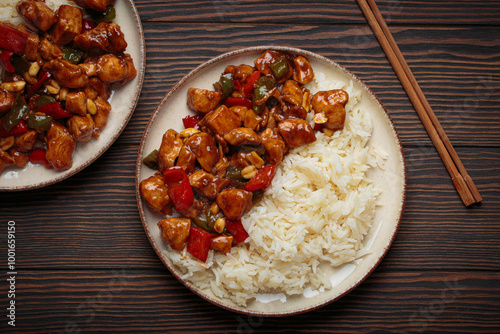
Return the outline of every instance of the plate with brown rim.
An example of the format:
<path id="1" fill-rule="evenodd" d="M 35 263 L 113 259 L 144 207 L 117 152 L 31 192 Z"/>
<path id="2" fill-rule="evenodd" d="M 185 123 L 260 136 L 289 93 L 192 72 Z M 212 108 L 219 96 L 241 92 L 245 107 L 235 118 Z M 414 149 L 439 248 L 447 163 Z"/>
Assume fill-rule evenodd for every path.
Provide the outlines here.
<path id="1" fill-rule="evenodd" d="M 157 255 L 170 272 L 194 293 L 214 304 L 231 311 L 258 316 L 282 316 L 302 313 L 313 310 L 333 302 L 348 293 L 366 279 L 382 260 L 393 242 L 403 214 L 406 192 L 406 172 L 401 142 L 389 114 L 375 95 L 362 81 L 346 69 L 329 59 L 311 52 L 295 48 L 276 46 L 259 46 L 228 52 L 203 63 L 184 77 L 169 90 L 154 112 L 145 130 L 139 150 L 136 171 L 136 193 L 141 220 L 146 234 Z M 168 129 L 183 130 L 182 118 L 193 113 L 186 106 L 186 91 L 191 87 L 213 89 L 212 84 L 217 81 L 226 66 L 232 64 L 250 64 L 266 50 L 275 50 L 306 57 L 316 72 L 324 72 L 346 82 L 351 81 L 355 88 L 361 91 L 361 106 L 371 112 L 373 123 L 373 133 L 369 143 L 387 152 L 387 159 L 383 167 L 370 170 L 370 177 L 376 185 L 382 189 L 372 226 L 363 241 L 367 254 L 361 258 L 337 267 L 329 268 L 329 273 L 333 287 L 325 291 L 310 293 L 282 298 L 282 293 L 270 298 L 253 299 L 245 306 L 238 305 L 228 299 L 218 297 L 209 288 L 201 289 L 194 284 L 182 279 L 182 273 L 173 263 L 164 250 L 168 247 L 161 237 L 157 222 L 164 217 L 150 210 L 140 195 L 139 182 L 154 174 L 154 170 L 143 165 L 142 160 L 148 153 L 160 146 L 162 135 Z"/>
<path id="2" fill-rule="evenodd" d="M 23 168 L 13 166 L 7 167 L 0 176 L 0 191 L 17 191 L 34 189 L 44 187 L 64 180 L 78 173 L 99 158 L 116 140 L 125 128 L 133 113 L 137 104 L 142 87 L 145 69 L 145 41 L 140 17 L 132 0 L 118 0 L 115 5 L 116 15 L 114 22 L 119 23 L 128 45 L 125 52 L 131 55 L 137 71 L 137 76 L 122 86 L 115 84 L 109 101 L 112 107 L 107 124 L 98 138 L 92 138 L 88 143 L 78 142 L 73 157 L 73 163 L 71 169 L 60 171 L 46 168 L 42 165 L 29 163 Z"/>

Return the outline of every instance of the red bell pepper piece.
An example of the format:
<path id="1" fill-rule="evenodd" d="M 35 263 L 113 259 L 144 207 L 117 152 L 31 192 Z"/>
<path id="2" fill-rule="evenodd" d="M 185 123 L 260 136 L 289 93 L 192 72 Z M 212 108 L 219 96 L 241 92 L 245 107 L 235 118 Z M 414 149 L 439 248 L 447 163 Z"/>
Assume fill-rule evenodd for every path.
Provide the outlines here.
<path id="1" fill-rule="evenodd" d="M 64 110 L 59 102 L 54 102 L 43 105 L 37 111 L 45 114 L 46 115 L 50 116 L 54 119 L 68 118 L 73 116 L 72 114 Z"/>
<path id="2" fill-rule="evenodd" d="M 182 119 L 184 127 L 187 128 L 192 128 L 199 129 L 199 127 L 198 122 L 203 118 L 197 115 L 193 115 L 191 116 L 187 116 Z"/>
<path id="3" fill-rule="evenodd" d="M 0 125 L 0 138 L 3 138 L 11 136 L 18 136 L 27 133 L 29 130 L 25 121 L 21 120 L 13 127 L 7 132 L 2 125 L 1 127 Z"/>
<path id="4" fill-rule="evenodd" d="M 241 220 L 236 220 L 232 221 L 226 218 L 226 228 L 231 234 L 234 238 L 234 242 L 239 243 L 245 241 L 249 236 L 247 232 L 243 226 Z"/>
<path id="5" fill-rule="evenodd" d="M 255 71 L 250 77 L 247 81 L 244 88 L 244 92 L 246 97 L 251 98 L 253 97 L 253 92 L 255 84 L 259 78 L 261 74 L 260 71 Z"/>
<path id="6" fill-rule="evenodd" d="M 4 23 L 0 23 L 0 47 L 9 51 L 12 51 L 18 55 L 22 55 L 24 51 L 27 42 L 28 36 L 24 33 Z"/>
<path id="7" fill-rule="evenodd" d="M 94 21 L 87 19 L 83 19 L 82 22 L 82 28 L 81 33 L 83 33 L 89 30 L 90 30 L 94 29 L 97 25 Z"/>
<path id="8" fill-rule="evenodd" d="M 194 194 L 190 183 L 189 178 L 185 171 L 179 166 L 175 166 L 166 169 L 164 173 L 164 181 L 168 188 L 167 193 L 172 201 L 177 211 L 181 212 L 185 210 L 193 203 L 194 199 Z"/>
<path id="9" fill-rule="evenodd" d="M 244 188 L 244 190 L 250 191 L 254 191 L 260 189 L 264 190 L 270 185 L 273 179 L 276 172 L 276 166 L 272 165 L 264 166 L 264 167 L 257 171 L 257 174 L 248 181 Z"/>
<path id="10" fill-rule="evenodd" d="M 2 65 L 5 69 L 7 72 L 12 73 L 16 71 L 12 65 L 10 60 L 13 54 L 13 52 L 12 51 L 2 50 L 0 52 L 0 65 Z"/>
<path id="11" fill-rule="evenodd" d="M 233 90 L 236 91 L 240 91 L 242 87 L 242 85 L 238 80 L 234 80 L 233 78 Z"/>
<path id="12" fill-rule="evenodd" d="M 211 234 L 204 230 L 195 226 L 191 226 L 187 244 L 187 251 L 196 258 L 202 262 L 206 262 L 208 256 L 210 245 Z"/>
<path id="13" fill-rule="evenodd" d="M 29 160 L 30 162 L 36 164 L 44 164 L 47 168 L 51 168 L 52 167 L 46 157 L 46 150 L 41 148 L 36 148 L 30 153 Z"/>
<path id="14" fill-rule="evenodd" d="M 248 109 L 252 109 L 253 105 L 253 103 L 251 99 L 240 97 L 229 97 L 231 98 L 227 98 L 224 103 L 227 107 L 242 106 L 247 108 Z"/>

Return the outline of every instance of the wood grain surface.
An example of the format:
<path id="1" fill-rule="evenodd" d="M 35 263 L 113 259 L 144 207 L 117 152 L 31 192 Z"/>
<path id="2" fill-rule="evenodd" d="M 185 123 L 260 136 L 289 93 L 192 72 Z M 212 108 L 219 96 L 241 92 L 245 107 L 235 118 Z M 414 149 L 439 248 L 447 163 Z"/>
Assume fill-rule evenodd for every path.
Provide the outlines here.
<path id="1" fill-rule="evenodd" d="M 32 191 L 0 193 L 0 254 L 4 254 L 0 290 L 0 332 L 45 333 L 81 332 L 160 333 L 451 333 L 500 333 L 500 1 L 377 1 L 378 5 L 415 76 L 483 197 L 483 203 L 465 209 L 444 167 L 388 61 L 355 1 L 189 1 L 135 0 L 143 24 L 147 52 L 145 81 L 138 105 L 126 129 L 112 147 L 94 163 L 76 175 L 59 183 Z M 157 104 L 174 84 L 196 66 L 221 53 L 256 45 L 291 46 L 315 52 L 343 65 L 366 83 L 383 103 L 393 120 L 404 147 L 408 181 L 405 212 L 396 238 L 386 257 L 365 282 L 340 300 L 318 310 L 293 317 L 275 318 L 252 317 L 227 311 L 209 303 L 189 291 L 162 265 L 148 241 L 141 224 L 135 194 L 135 168 L 137 153 L 144 129 Z M 9 304 L 7 277 L 7 221 L 16 221 L 16 328 L 7 325 L 6 308 Z"/>

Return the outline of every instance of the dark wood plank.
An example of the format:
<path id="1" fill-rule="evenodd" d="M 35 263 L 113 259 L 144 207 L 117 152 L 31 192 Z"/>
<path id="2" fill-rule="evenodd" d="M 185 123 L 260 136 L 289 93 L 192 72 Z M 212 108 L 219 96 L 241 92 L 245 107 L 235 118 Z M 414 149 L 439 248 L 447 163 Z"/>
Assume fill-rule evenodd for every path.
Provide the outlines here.
<path id="1" fill-rule="evenodd" d="M 16 331 L 25 333 L 38 332 L 62 333 L 67 332 L 118 332 L 122 333 L 159 332 L 249 333 L 253 332 L 272 333 L 296 332 L 319 333 L 339 332 L 344 333 L 363 333 L 376 330 L 381 333 L 424 332 L 457 333 L 457 331 L 471 333 L 494 333 L 500 329 L 500 289 L 498 285 L 499 273 L 441 271 L 388 273 L 376 271 L 361 285 L 339 300 L 316 311 L 292 317 L 276 318 L 265 318 L 242 315 L 226 311 L 205 301 L 188 290 L 165 270 L 138 270 L 117 268 L 103 271 L 38 271 L 24 270 L 19 272 L 16 281 Z M 0 304 L 7 305 L 7 294 L 0 294 Z M 7 331 L 6 324 L 3 320 L 0 324 Z"/>
<path id="2" fill-rule="evenodd" d="M 283 25 L 227 25 L 214 27 L 209 25 L 150 24 L 144 25 L 147 44 L 147 68 L 143 92 L 135 113 L 120 141 L 131 143 L 139 143 L 142 132 L 159 101 L 177 81 L 201 63 L 224 52 L 251 46 L 264 45 L 285 45 L 310 50 L 339 63 L 361 78 L 377 95 L 390 113 L 405 145 L 418 145 L 431 143 L 400 83 L 373 34 L 368 26 L 303 26 L 299 28 Z M 429 101 L 453 144 L 457 146 L 500 146 L 500 115 L 497 111 L 500 98 L 500 27 L 447 27 L 443 28 L 413 27 L 391 28 L 400 47 Z"/>
<path id="3" fill-rule="evenodd" d="M 137 147 L 115 144 L 99 160 L 77 175 L 56 185 L 34 191 L 0 194 L 3 220 L 16 220 L 18 264 L 22 269 L 93 268 L 162 268 L 161 263 L 152 249 L 143 231 L 136 204 L 134 178 Z M 500 195 L 498 182 L 500 150 L 489 148 L 460 148 L 458 152 L 476 183 L 484 199 L 481 205 L 468 208 L 463 206 L 442 163 L 433 146 L 405 147 L 408 178 L 408 192 L 405 212 L 398 235 L 387 257 L 382 263 L 383 268 L 388 271 L 429 269 L 496 270 L 500 267 L 500 221 L 497 216 L 500 211 Z M 1 242 L 0 252 L 6 252 L 7 243 Z"/>
<path id="4" fill-rule="evenodd" d="M 184 22 L 211 22 L 215 23 L 250 22 L 258 22 L 262 24 L 281 23 L 308 24 L 340 24 L 365 23 L 364 18 L 356 2 L 343 0 L 334 2 L 328 1 L 300 1 L 296 0 L 288 1 L 283 0 L 263 1 L 207 1 L 203 0 L 187 4 L 180 0 L 168 1 L 155 0 L 151 1 L 143 0 L 134 0 L 143 21 Z M 483 1 L 479 3 L 473 0 L 455 1 L 452 7 L 447 0 L 434 1 L 428 0 L 415 1 L 409 0 L 376 1 L 388 24 L 424 24 L 483 25 L 487 24 L 498 25 L 500 14 L 500 1 Z"/>

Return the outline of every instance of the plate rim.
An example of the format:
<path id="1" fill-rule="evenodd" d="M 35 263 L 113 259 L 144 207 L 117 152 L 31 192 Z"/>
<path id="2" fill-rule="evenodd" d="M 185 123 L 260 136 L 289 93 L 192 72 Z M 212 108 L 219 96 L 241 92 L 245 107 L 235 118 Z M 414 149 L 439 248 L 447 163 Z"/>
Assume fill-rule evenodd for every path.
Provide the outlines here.
<path id="1" fill-rule="evenodd" d="M 170 88 L 154 110 L 147 124 L 140 142 L 136 164 L 135 176 L 136 190 L 136 197 L 142 226 L 150 244 L 162 263 L 175 278 L 192 292 L 207 301 L 226 310 L 245 315 L 265 317 L 283 317 L 297 315 L 313 311 L 335 302 L 349 293 L 367 279 L 383 260 L 395 239 L 401 223 L 405 208 L 407 191 L 407 178 L 406 165 L 402 142 L 390 114 L 372 90 L 357 76 L 346 68 L 332 60 L 321 55 L 304 49 L 292 47 L 275 45 L 263 45 L 243 48 L 223 53 L 200 64 L 185 75 Z M 184 83 L 198 72 L 221 60 L 248 52 L 266 51 L 264 50 L 275 50 L 309 56 L 325 61 L 343 71 L 364 87 L 376 101 L 383 111 L 392 129 L 400 152 L 402 172 L 402 195 L 401 202 L 398 208 L 399 214 L 391 236 L 383 247 L 383 252 L 371 267 L 356 281 L 347 289 L 335 297 L 308 307 L 302 308 L 292 311 L 265 313 L 227 305 L 216 299 L 203 293 L 192 283 L 182 279 L 166 260 L 164 255 L 151 234 L 144 213 L 145 206 L 141 197 L 139 187 L 139 177 L 142 166 L 142 160 L 146 138 L 162 107 L 175 92 L 182 87 Z"/>
<path id="2" fill-rule="evenodd" d="M 140 16 L 133 0 L 124 0 L 132 15 L 137 28 L 138 28 L 140 54 L 141 58 L 137 70 L 137 76 L 138 80 L 136 93 L 133 97 L 133 101 L 129 108 L 128 107 L 129 112 L 123 123 L 113 135 L 109 138 L 109 143 L 96 152 L 92 157 L 77 167 L 62 171 L 53 178 L 35 183 L 34 184 L 22 185 L 4 186 L 0 183 L 0 192 L 18 192 L 39 189 L 58 183 L 71 177 L 77 174 L 92 164 L 106 152 L 115 142 L 118 139 L 125 129 L 133 115 L 139 101 L 143 86 L 146 66 L 146 50 L 144 33 Z"/>

